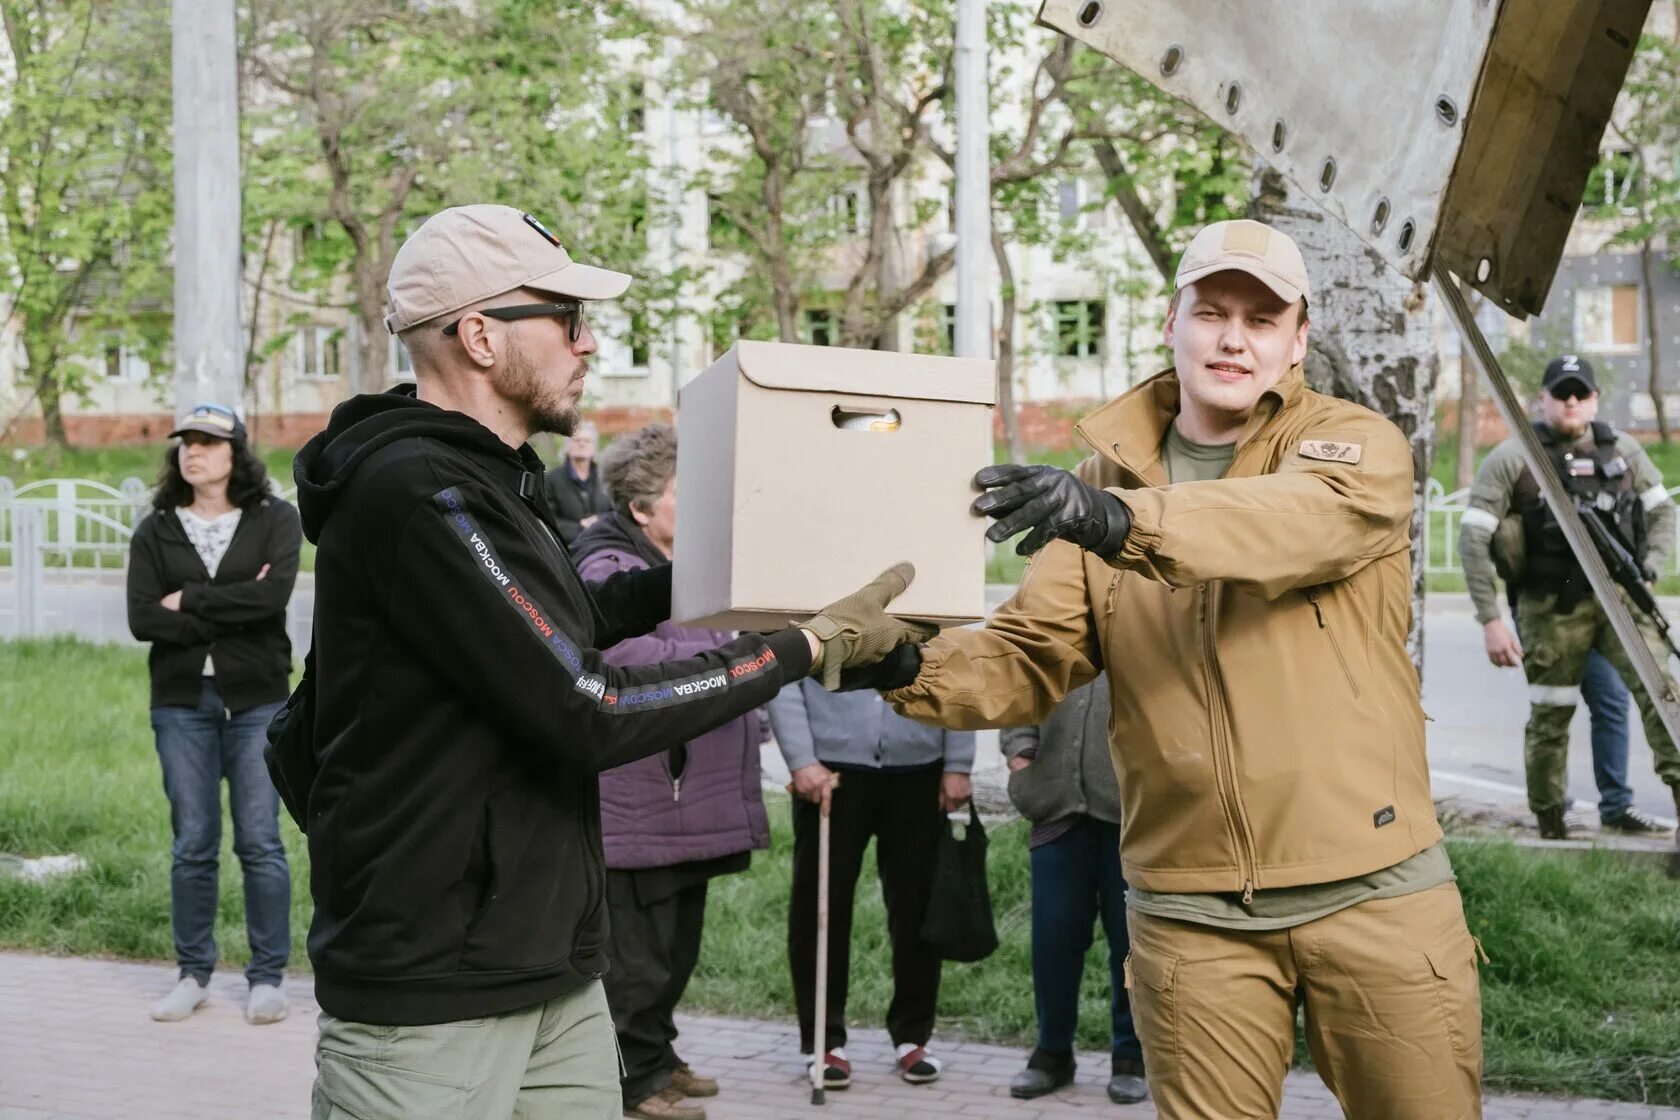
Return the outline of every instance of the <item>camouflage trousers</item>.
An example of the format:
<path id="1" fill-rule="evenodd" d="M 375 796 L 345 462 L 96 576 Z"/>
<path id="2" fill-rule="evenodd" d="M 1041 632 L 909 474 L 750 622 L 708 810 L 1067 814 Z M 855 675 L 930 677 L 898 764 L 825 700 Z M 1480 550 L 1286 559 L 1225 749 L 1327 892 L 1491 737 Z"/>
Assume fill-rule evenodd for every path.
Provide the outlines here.
<path id="1" fill-rule="evenodd" d="M 1580 697 L 1580 685 L 1589 651 L 1597 649 L 1614 667 L 1635 697 L 1654 759 L 1656 773 L 1669 787 L 1680 789 L 1680 756 L 1597 599 L 1589 594 L 1567 611 L 1556 610 L 1557 595 L 1523 592 L 1519 597 L 1516 614 L 1532 708 L 1525 732 L 1525 762 L 1529 807 L 1537 813 L 1566 807 L 1566 766 L 1570 724 Z M 1654 625 L 1639 611 L 1630 607 L 1649 648 L 1666 673 L 1669 653 Z"/>

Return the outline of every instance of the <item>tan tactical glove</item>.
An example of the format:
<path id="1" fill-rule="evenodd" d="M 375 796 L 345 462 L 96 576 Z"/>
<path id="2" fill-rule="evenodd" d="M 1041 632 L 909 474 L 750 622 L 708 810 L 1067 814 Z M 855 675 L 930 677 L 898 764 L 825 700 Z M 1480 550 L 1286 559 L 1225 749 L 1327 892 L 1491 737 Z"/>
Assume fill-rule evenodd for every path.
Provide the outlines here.
<path id="1" fill-rule="evenodd" d="M 822 646 L 810 674 L 819 678 L 824 688 L 834 692 L 840 686 L 842 670 L 874 664 L 905 643 L 925 642 L 937 634 L 937 627 L 902 620 L 886 613 L 886 607 L 914 581 L 914 565 L 903 563 L 888 569 L 865 587 L 823 609 L 821 613 L 798 625 L 820 639 Z"/>

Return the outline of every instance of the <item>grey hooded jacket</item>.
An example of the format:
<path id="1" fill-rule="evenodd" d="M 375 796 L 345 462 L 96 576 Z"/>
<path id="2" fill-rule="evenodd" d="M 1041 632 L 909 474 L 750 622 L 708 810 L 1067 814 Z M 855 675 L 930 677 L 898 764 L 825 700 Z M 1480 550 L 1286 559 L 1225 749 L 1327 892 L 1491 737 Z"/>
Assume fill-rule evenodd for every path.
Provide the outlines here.
<path id="1" fill-rule="evenodd" d="M 1032 823 L 1042 824 L 1080 813 L 1114 824 L 1121 821 L 1121 805 L 1117 780 L 1109 750 L 1110 699 L 1106 675 L 1102 675 L 1068 694 L 1042 725 L 1003 730 L 999 745 L 1007 758 L 1032 757 L 1030 766 L 1010 772 L 1008 790 L 1016 809 Z"/>

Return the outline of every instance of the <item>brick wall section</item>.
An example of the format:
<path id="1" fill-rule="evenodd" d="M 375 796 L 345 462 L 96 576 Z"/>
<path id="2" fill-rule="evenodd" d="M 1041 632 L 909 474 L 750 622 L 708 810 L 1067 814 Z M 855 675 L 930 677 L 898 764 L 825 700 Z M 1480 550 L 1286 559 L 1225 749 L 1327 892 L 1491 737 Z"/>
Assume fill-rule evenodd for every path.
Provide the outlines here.
<path id="1" fill-rule="evenodd" d="M 161 443 L 173 428 L 173 417 L 161 412 L 142 414 L 74 414 L 66 417 L 67 438 L 73 447 L 93 447 Z M 247 418 L 253 441 L 265 448 L 298 448 L 327 425 L 327 413 L 286 413 L 261 415 Z M 615 407 L 596 410 L 588 414 L 603 434 L 610 436 L 632 431 L 656 421 L 669 421 L 672 415 L 668 409 Z M 20 420 L 7 440 L 7 445 L 29 447 L 44 444 L 44 424 L 38 416 Z"/>
<path id="2" fill-rule="evenodd" d="M 1073 428 L 1078 419 L 1102 402 L 1094 400 L 1067 400 L 1048 402 L 1026 402 L 1017 406 L 1019 432 L 1023 446 L 1028 450 L 1065 451 L 1075 447 L 1077 443 Z M 1003 436 L 1002 415 L 995 418 L 994 438 L 1001 443 Z"/>
<path id="3" fill-rule="evenodd" d="M 88 447 L 161 442 L 172 428 L 172 418 L 165 413 L 118 415 L 71 415 L 65 419 L 71 445 Z M 1027 403 L 1019 406 L 1019 426 L 1024 447 L 1030 451 L 1064 451 L 1082 446 L 1073 432 L 1075 421 L 1102 403 L 1093 399 Z M 325 426 L 328 418 L 325 413 L 291 413 L 250 418 L 253 439 L 263 447 L 297 448 Z M 616 406 L 588 412 L 602 434 L 609 437 L 633 431 L 653 422 L 671 422 L 671 410 L 661 408 Z M 1506 438 L 1508 431 L 1491 400 L 1479 401 L 1478 446 L 1491 447 Z M 43 425 L 38 417 L 20 420 L 7 443 L 16 446 L 37 446 L 44 442 Z M 1457 423 L 1456 402 L 1449 400 L 1441 404 L 1437 439 L 1455 438 Z M 994 422 L 995 439 L 1002 441 L 1002 424 L 1000 416 Z M 1654 432 L 1639 431 L 1641 438 L 1654 438 Z"/>

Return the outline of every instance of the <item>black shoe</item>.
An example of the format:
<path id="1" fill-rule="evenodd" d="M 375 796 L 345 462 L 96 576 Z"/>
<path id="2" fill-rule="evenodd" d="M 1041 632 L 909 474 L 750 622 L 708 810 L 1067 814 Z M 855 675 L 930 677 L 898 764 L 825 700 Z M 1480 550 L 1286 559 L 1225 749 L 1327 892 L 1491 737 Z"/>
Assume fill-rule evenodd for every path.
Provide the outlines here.
<path id="1" fill-rule="evenodd" d="M 1013 1078 L 1010 1087 L 1010 1096 L 1017 1099 L 1032 1099 L 1046 1095 L 1074 1082 L 1077 1064 L 1072 1055 L 1057 1056 L 1035 1049 L 1029 1060 L 1027 1068 Z"/>
<path id="2" fill-rule="evenodd" d="M 1539 835 L 1543 840 L 1565 840 L 1569 838 L 1564 812 L 1560 808 L 1543 811 L 1537 811 L 1536 816 Z"/>
<path id="3" fill-rule="evenodd" d="M 1111 1058 L 1111 1077 L 1107 1085 L 1107 1094 L 1110 1100 L 1117 1104 L 1129 1104 L 1138 1103 L 1148 1099 L 1148 1090 L 1145 1078 L 1145 1070 L 1141 1061 L 1117 1056 Z"/>
<path id="4" fill-rule="evenodd" d="M 1601 827 L 1605 830 L 1634 835 L 1660 835 L 1668 833 L 1670 830 L 1634 807 L 1630 807 L 1602 820 Z"/>
<path id="5" fill-rule="evenodd" d="M 1139 1075 L 1124 1073 L 1117 1073 L 1112 1076 L 1107 1085 L 1107 1094 L 1110 1100 L 1117 1104 L 1130 1104 L 1139 1103 L 1148 1099 L 1149 1095 L 1145 1079 Z"/>
<path id="6" fill-rule="evenodd" d="M 841 1048 L 837 1047 L 828 1050 L 823 1071 L 823 1082 L 825 1090 L 842 1091 L 848 1089 L 851 1083 L 851 1067 Z M 807 1066 L 807 1083 L 811 1080 L 809 1074 L 810 1064 L 815 1064 L 813 1059 Z"/>

